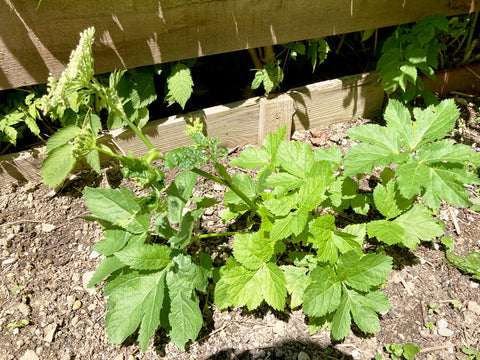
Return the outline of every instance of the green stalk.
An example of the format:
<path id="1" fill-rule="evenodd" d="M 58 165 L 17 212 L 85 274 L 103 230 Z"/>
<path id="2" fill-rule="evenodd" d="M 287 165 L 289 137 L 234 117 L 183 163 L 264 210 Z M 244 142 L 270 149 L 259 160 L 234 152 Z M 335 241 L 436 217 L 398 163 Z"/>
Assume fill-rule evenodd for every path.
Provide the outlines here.
<path id="1" fill-rule="evenodd" d="M 127 118 L 123 112 L 122 111 L 123 115 L 122 118 L 136 134 L 146 145 L 150 150 L 155 149 L 155 146 L 151 143 L 137 126 Z"/>
<path id="2" fill-rule="evenodd" d="M 208 179 L 226 186 L 228 187 L 237 195 L 249 206 L 251 210 L 257 212 L 258 208 L 256 204 L 236 186 L 231 182 L 227 182 L 227 181 L 221 178 L 197 168 L 195 168 L 191 170 L 191 171 Z"/>
<path id="3" fill-rule="evenodd" d="M 102 153 L 109 156 L 119 160 L 125 158 L 125 156 L 118 154 L 112 152 L 101 147 L 97 145 L 95 149 Z"/>
<path id="4" fill-rule="evenodd" d="M 479 14 L 479 12 L 475 12 L 469 32 L 465 49 L 465 51 L 463 63 L 467 63 L 466 62 L 471 53 L 471 48 L 474 32 L 478 18 Z"/>
<path id="5" fill-rule="evenodd" d="M 214 233 L 202 234 L 197 236 L 193 236 L 191 237 L 191 241 L 194 241 L 198 239 L 202 239 L 215 237 L 230 236 L 238 234 L 240 232 L 223 232 L 219 233 Z"/>
<path id="6" fill-rule="evenodd" d="M 134 123 L 128 119 L 124 111 L 117 105 L 115 100 L 121 101 L 114 88 L 112 90 L 115 95 L 110 95 L 106 93 L 103 85 L 94 77 L 91 81 L 91 88 L 96 92 L 98 96 L 102 97 L 115 113 L 121 117 L 135 133 L 146 145 L 150 150 L 155 148 L 151 143 Z"/>

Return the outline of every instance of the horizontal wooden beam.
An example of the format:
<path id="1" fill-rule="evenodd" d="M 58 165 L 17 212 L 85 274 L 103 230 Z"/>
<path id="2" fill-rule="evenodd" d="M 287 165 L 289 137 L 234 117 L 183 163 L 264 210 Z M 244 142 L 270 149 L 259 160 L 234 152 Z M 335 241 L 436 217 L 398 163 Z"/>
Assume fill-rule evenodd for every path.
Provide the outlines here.
<path id="1" fill-rule="evenodd" d="M 191 145 L 191 140 L 183 134 L 187 120 L 199 117 L 206 126 L 207 134 L 213 137 L 220 137 L 224 145 L 230 148 L 240 145 L 255 144 L 264 136 L 266 131 L 274 130 L 285 123 L 291 130 L 307 129 L 350 120 L 358 116 L 375 117 L 381 114 L 384 95 L 376 74 L 362 74 L 318 83 L 294 89 L 284 94 L 272 98 L 258 97 L 225 105 L 208 108 L 180 117 L 173 116 L 166 119 L 151 121 L 142 129 L 153 145 L 162 151 L 166 152 L 180 146 Z M 28 181 L 41 181 L 40 170 L 42 161 L 45 157 L 44 147 L 24 152 L 0 157 L 0 188 L 10 183 L 22 184 Z M 138 137 L 128 129 L 118 129 L 106 134 L 99 140 L 120 153 L 132 152 L 133 156 L 141 156 L 149 150 Z"/>
<path id="2" fill-rule="evenodd" d="M 423 0 L 419 1 L 381 0 L 289 0 L 139 0 L 135 1 L 99 0 L 42 0 L 39 6 L 32 0 L 0 0 L 0 90 L 34 84 L 45 83 L 50 72 L 58 78 L 68 61 L 70 51 L 78 44 L 79 33 L 88 27 L 94 26 L 97 32 L 94 50 L 96 72 L 101 73 L 123 68 L 130 68 L 288 42 L 412 22 L 431 14 L 441 13 L 451 15 L 480 10 L 479 0 Z"/>

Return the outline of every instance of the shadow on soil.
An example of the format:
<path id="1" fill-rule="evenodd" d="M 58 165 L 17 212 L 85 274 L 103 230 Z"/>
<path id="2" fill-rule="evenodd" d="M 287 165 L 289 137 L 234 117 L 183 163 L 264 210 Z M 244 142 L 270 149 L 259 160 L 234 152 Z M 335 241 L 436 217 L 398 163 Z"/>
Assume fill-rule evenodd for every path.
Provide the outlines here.
<path id="1" fill-rule="evenodd" d="M 234 360 L 267 359 L 290 360 L 304 359 L 321 360 L 345 360 L 354 359 L 349 355 L 345 354 L 337 350 L 332 346 L 325 348 L 320 347 L 318 344 L 311 342 L 303 342 L 295 340 L 286 340 L 286 341 L 278 343 L 271 347 L 266 347 L 258 349 L 239 352 L 234 349 L 225 349 L 209 357 L 208 360 Z"/>

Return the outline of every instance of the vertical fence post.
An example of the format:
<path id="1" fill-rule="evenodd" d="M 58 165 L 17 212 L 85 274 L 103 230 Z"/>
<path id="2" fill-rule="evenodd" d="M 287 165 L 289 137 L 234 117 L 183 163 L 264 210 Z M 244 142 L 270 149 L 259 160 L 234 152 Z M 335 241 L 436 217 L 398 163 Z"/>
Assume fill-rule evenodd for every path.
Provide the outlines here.
<path id="1" fill-rule="evenodd" d="M 260 101 L 258 139 L 258 144 L 262 144 L 264 139 L 270 132 L 278 130 L 282 126 L 287 125 L 286 140 L 290 139 L 292 127 L 292 120 L 294 112 L 294 100 L 288 95 L 282 94 L 274 97 L 263 97 Z"/>

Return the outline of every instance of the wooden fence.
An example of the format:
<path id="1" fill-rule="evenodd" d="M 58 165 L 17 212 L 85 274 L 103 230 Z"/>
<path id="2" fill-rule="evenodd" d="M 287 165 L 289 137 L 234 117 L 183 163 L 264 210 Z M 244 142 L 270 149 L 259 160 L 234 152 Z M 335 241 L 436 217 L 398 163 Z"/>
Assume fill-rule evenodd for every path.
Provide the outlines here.
<path id="1" fill-rule="evenodd" d="M 77 44 L 80 31 L 93 25 L 97 30 L 97 39 L 94 50 L 96 72 L 100 73 L 122 68 L 129 68 L 265 46 L 293 41 L 401 24 L 416 21 L 427 15 L 439 13 L 451 15 L 476 11 L 480 9 L 478 0 L 246 0 L 84 0 L 80 1 L 62 0 L 42 0 L 38 8 L 36 0 L 0 0 L 0 90 L 46 82 L 49 72 L 58 77 L 67 63 L 70 52 Z"/>

